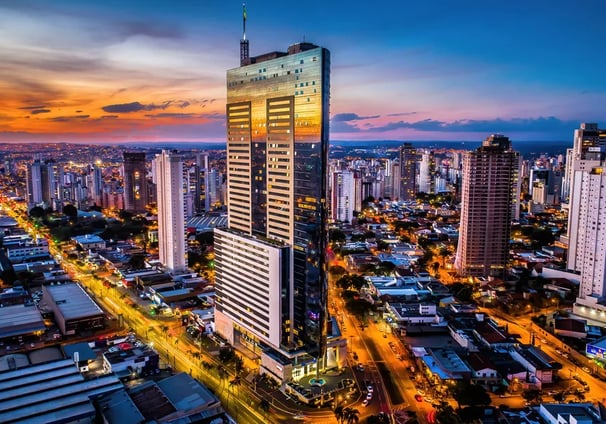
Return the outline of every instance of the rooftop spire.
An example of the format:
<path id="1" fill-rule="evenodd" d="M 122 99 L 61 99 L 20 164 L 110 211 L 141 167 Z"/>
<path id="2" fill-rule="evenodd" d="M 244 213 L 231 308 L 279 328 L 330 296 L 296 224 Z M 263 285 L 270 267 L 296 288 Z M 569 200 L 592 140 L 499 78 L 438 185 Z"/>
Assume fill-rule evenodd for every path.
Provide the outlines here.
<path id="1" fill-rule="evenodd" d="M 249 42 L 246 38 L 246 21 L 247 17 L 246 6 L 243 2 L 243 36 L 240 42 L 240 65 L 243 66 L 249 64 Z"/>

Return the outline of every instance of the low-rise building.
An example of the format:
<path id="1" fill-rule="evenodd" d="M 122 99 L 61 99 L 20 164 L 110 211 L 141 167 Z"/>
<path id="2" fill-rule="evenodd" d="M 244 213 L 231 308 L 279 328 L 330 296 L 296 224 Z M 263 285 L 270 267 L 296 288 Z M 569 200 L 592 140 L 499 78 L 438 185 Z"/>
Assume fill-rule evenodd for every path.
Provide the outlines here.
<path id="1" fill-rule="evenodd" d="M 55 285 L 46 285 L 42 287 L 43 294 L 39 306 L 42 311 L 48 311 L 52 312 L 58 327 L 63 335 L 72 335 L 84 331 L 99 329 L 104 328 L 105 313 L 93 300 L 80 284 L 74 283 L 66 283 Z"/>

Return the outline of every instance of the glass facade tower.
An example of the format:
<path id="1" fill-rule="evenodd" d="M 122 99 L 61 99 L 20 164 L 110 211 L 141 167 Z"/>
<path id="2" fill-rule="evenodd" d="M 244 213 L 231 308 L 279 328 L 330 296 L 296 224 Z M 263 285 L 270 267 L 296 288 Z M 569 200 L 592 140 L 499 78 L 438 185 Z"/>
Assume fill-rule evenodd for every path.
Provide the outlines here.
<path id="1" fill-rule="evenodd" d="M 247 59 L 243 66 L 227 71 L 227 110 L 228 202 L 229 230 L 285 243 L 291 248 L 289 280 L 282 295 L 289 299 L 289 318 L 283 321 L 284 332 L 289 333 L 284 348 L 291 351 L 302 349 L 315 356 L 323 355 L 326 340 L 327 306 L 326 302 L 327 290 L 325 254 L 328 136 L 330 75 L 330 55 L 328 50 L 309 43 L 300 43 L 289 47 L 287 52 L 275 52 Z M 217 279 L 217 284 L 220 291 L 222 282 Z"/>

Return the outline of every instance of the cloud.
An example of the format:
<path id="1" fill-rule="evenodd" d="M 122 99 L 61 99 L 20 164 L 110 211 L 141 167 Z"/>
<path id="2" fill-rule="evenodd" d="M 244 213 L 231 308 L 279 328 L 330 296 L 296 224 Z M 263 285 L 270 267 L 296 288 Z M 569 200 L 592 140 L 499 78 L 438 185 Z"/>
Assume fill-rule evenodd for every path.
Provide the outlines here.
<path id="1" fill-rule="evenodd" d="M 358 120 L 373 119 L 380 117 L 378 116 L 380 115 L 366 116 L 360 116 L 355 113 L 341 113 L 333 116 L 331 120 L 333 122 L 345 122 Z"/>
<path id="2" fill-rule="evenodd" d="M 73 120 L 77 120 L 86 119 L 90 117 L 90 115 L 74 115 L 70 116 L 62 116 L 51 118 L 50 117 L 50 121 L 57 122 L 68 122 Z"/>
<path id="3" fill-rule="evenodd" d="M 419 112 L 401 112 L 399 113 L 394 113 L 388 114 L 385 116 L 409 116 L 417 114 Z"/>
<path id="4" fill-rule="evenodd" d="M 48 113 L 52 111 L 49 109 L 35 109 L 31 111 L 31 114 L 34 115 L 44 113 Z"/>
<path id="5" fill-rule="evenodd" d="M 157 114 L 148 114 L 144 115 L 147 117 L 154 118 L 192 118 L 197 116 L 197 115 L 189 113 L 159 113 Z"/>
<path id="6" fill-rule="evenodd" d="M 505 119 L 499 118 L 488 120 L 458 120 L 450 122 L 429 119 L 413 122 L 400 121 L 396 122 L 392 122 L 382 126 L 377 126 L 369 128 L 369 130 L 383 132 L 401 129 L 412 129 L 418 131 L 447 132 L 472 132 L 491 133 L 500 132 L 504 133 L 511 132 L 556 132 L 560 130 L 568 130 L 579 125 L 577 121 L 565 121 L 551 116 L 549 117 L 527 118 L 517 118 Z"/>
<path id="7" fill-rule="evenodd" d="M 169 100 L 158 104 L 143 104 L 139 102 L 135 102 L 118 104 L 107 105 L 102 107 L 102 110 L 109 113 L 127 113 L 143 111 L 165 110 L 171 106 L 175 106 L 181 109 L 187 108 L 192 102 L 185 100 Z"/>
<path id="8" fill-rule="evenodd" d="M 148 105 L 144 105 L 137 101 L 137 102 L 126 103 L 103 106 L 102 110 L 109 113 L 128 113 L 142 111 L 146 111 L 153 110 L 157 108 L 156 106 L 152 104 Z"/>
<path id="9" fill-rule="evenodd" d="M 29 110 L 42 109 L 46 107 L 47 106 L 42 105 L 39 105 L 35 106 L 28 106 L 20 107 L 17 109 L 24 110 Z"/>

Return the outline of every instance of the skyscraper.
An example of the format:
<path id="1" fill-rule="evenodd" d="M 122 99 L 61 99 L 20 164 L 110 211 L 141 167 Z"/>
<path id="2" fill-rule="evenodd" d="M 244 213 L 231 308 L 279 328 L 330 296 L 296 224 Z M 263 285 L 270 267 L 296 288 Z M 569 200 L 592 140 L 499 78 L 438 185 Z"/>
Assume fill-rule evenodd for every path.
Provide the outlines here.
<path id="1" fill-rule="evenodd" d="M 569 209 L 567 232 L 567 240 L 565 236 L 563 240 L 568 242 L 568 257 L 567 268 L 579 272 L 583 271 L 583 263 L 576 260 L 584 254 L 577 255 L 577 249 L 581 243 L 578 239 L 582 231 L 587 230 L 580 227 L 580 222 L 584 219 L 581 215 L 583 204 L 581 185 L 594 168 L 603 166 L 603 162 L 606 158 L 606 130 L 600 130 L 596 123 L 582 123 L 579 129 L 575 130 L 573 147 L 567 157 L 566 170 L 564 178 L 564 185 L 568 190 L 562 193 L 568 197 L 562 200 L 567 202 Z"/>
<path id="2" fill-rule="evenodd" d="M 301 353 L 309 355 L 309 361 L 299 358 L 295 367 L 301 376 L 314 371 L 324 363 L 327 327 L 325 242 L 326 238 L 326 202 L 330 72 L 330 56 L 328 50 L 309 43 L 291 45 L 286 52 L 274 52 L 255 57 L 246 57 L 248 43 L 242 51 L 241 66 L 227 71 L 227 153 L 228 229 L 215 231 L 216 277 L 217 295 L 215 313 L 216 330 L 234 344 L 243 346 L 262 356 L 262 366 L 278 378 L 291 378 L 283 374 L 288 371 L 278 363 L 271 365 L 277 356 L 263 353 L 273 350 L 293 358 Z"/>
<path id="3" fill-rule="evenodd" d="M 171 151 L 163 150 L 161 154 L 156 155 L 153 164 L 153 175 L 157 190 L 158 226 L 159 259 L 169 272 L 174 273 L 186 270 L 185 253 L 185 233 L 183 179 L 183 162 L 181 156 Z"/>
<path id="4" fill-rule="evenodd" d="M 42 205 L 45 207 L 50 207 L 56 210 L 60 210 L 62 206 L 62 190 L 63 170 L 62 166 L 57 164 L 52 159 L 46 162 L 36 157 L 33 162 L 27 166 L 27 182 L 28 206 Z"/>
<path id="5" fill-rule="evenodd" d="M 466 152 L 463 158 L 463 174 L 460 228 L 455 267 L 461 275 L 472 276 L 500 276 L 504 273 L 508 261 L 511 220 L 518 215 L 520 186 L 519 176 L 520 154 L 513 150 L 509 139 L 501 135 L 490 135 L 477 150 Z"/>
<path id="6" fill-rule="evenodd" d="M 399 190 L 400 200 L 407 201 L 415 200 L 418 189 L 418 166 L 419 156 L 416 150 L 411 143 L 404 143 L 400 148 L 399 154 L 400 172 L 400 186 Z"/>
<path id="7" fill-rule="evenodd" d="M 580 128 L 575 129 L 573 147 L 572 149 L 567 149 L 564 180 L 562 184 L 562 202 L 569 203 L 572 201 L 571 196 L 575 189 L 574 184 L 574 177 L 577 170 L 587 170 L 594 166 L 599 165 L 604 158 L 606 143 L 606 130 L 598 128 L 598 124 L 594 123 L 581 123 Z"/>
<path id="8" fill-rule="evenodd" d="M 210 212 L 211 206 L 211 197 L 209 191 L 210 182 L 209 181 L 209 156 L 205 153 L 198 153 L 196 156 L 195 173 L 196 171 L 195 184 L 195 207 L 197 213 Z"/>
<path id="9" fill-rule="evenodd" d="M 569 213 L 568 220 L 568 255 L 567 268 L 580 273 L 579 295 L 574 306 L 574 313 L 586 316 L 592 319 L 606 322 L 606 229 L 602 224 L 606 218 L 606 130 L 599 129 L 596 123 L 584 123 L 574 132 L 574 144 L 567 157 L 571 160 L 566 165 L 565 184 L 568 188 Z"/>
<path id="10" fill-rule="evenodd" d="M 123 169 L 124 191 L 124 209 L 128 211 L 137 212 L 145 211 L 148 201 L 147 173 L 146 166 L 146 156 L 144 152 L 123 152 Z"/>

